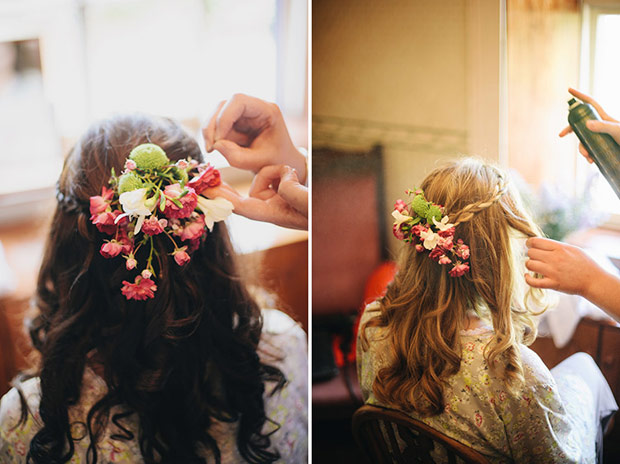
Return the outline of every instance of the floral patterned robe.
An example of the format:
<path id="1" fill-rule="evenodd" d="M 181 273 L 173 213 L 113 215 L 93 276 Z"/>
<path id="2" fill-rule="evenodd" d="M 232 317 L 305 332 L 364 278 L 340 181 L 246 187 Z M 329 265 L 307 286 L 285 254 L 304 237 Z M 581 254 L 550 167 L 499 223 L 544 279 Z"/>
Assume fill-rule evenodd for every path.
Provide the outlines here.
<path id="1" fill-rule="evenodd" d="M 306 336 L 303 330 L 285 314 L 276 310 L 264 310 L 264 320 L 263 335 L 259 349 L 262 358 L 268 353 L 282 359 L 275 363 L 270 356 L 265 362 L 280 367 L 289 383 L 272 397 L 266 394 L 272 390 L 266 385 L 265 405 L 266 415 L 282 426 L 271 437 L 272 447 L 278 448 L 283 463 L 307 463 L 307 357 Z M 40 427 L 38 408 L 40 396 L 39 378 L 34 378 L 25 382 L 22 387 L 26 397 L 30 412 L 26 423 L 19 428 L 13 429 L 19 418 L 21 410 L 18 392 L 13 388 L 0 401 L 0 464 L 25 463 L 30 441 Z M 69 410 L 69 414 L 75 446 L 75 453 L 70 462 L 74 464 L 86 463 L 86 451 L 90 442 L 84 425 L 87 413 L 95 402 L 108 391 L 104 380 L 87 367 L 84 376 L 80 403 Z M 109 424 L 97 447 L 99 463 L 129 463 L 142 462 L 138 441 L 121 441 L 111 437 L 119 432 L 113 424 Z M 216 440 L 221 453 L 222 463 L 234 463 L 243 462 L 236 445 L 237 423 L 214 422 L 209 432 Z M 138 424 L 135 420 L 128 428 L 138 437 Z M 274 425 L 266 421 L 263 430 L 272 430 Z M 111 415 L 116 412 L 113 407 Z"/>
<path id="2" fill-rule="evenodd" d="M 416 417 L 435 429 L 480 452 L 493 463 L 596 463 L 596 441 L 601 416 L 605 417 L 617 409 L 612 393 L 595 363 L 587 354 L 578 353 L 556 367 L 553 375 L 534 352 L 525 346 L 520 346 L 525 378 L 525 384 L 515 393 L 506 389 L 501 379 L 494 375 L 484 359 L 483 350 L 493 333 L 489 326 L 461 332 L 462 358 L 460 371 L 448 379 L 444 392 L 446 403 L 445 410 L 439 415 L 427 418 Z M 363 351 L 361 342 L 358 337 L 357 350 L 358 375 L 366 404 L 380 404 L 372 392 L 373 381 L 379 369 L 387 363 L 387 341 L 381 338 L 385 328 L 369 328 L 367 334 L 370 344 L 368 351 Z M 373 310 L 378 309 L 378 303 L 373 303 L 366 308 L 360 326 L 373 317 Z M 595 384 L 602 394 L 594 394 L 588 384 Z M 439 450 L 434 453 L 439 463 L 445 461 Z"/>

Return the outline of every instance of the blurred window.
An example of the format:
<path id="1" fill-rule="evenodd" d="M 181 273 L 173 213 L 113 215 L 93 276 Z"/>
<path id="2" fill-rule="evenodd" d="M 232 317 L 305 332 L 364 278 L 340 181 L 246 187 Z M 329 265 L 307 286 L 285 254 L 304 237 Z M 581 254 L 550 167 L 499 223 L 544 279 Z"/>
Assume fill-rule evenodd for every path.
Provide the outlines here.
<path id="1" fill-rule="evenodd" d="M 620 119 L 620 60 L 618 60 L 618 46 L 620 42 L 620 6 L 593 6 L 585 4 L 584 13 L 584 52 L 582 56 L 582 88 L 587 89 L 613 118 Z M 595 184 L 593 194 L 608 213 L 612 213 L 611 224 L 620 225 L 620 200 L 609 185 L 601 175 Z"/>

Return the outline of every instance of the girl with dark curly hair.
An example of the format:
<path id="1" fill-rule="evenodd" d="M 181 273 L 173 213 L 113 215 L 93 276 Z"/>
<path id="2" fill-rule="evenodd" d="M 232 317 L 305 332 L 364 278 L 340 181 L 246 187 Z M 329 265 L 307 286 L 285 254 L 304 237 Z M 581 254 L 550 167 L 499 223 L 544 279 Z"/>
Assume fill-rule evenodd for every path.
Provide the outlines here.
<path id="1" fill-rule="evenodd" d="M 143 462 L 150 463 L 302 462 L 307 459 L 306 368 L 305 334 L 289 317 L 276 310 L 261 310 L 240 276 L 224 222 L 209 221 L 210 201 L 201 196 L 204 168 L 192 179 L 190 170 L 202 160 L 200 146 L 173 120 L 140 116 L 123 116 L 93 124 L 68 155 L 58 185 L 58 200 L 38 279 L 36 302 L 39 311 L 29 327 L 33 344 L 41 358 L 35 373 L 20 376 L 0 404 L 0 462 L 95 463 Z M 162 155 L 164 167 L 140 166 L 142 160 L 129 152 L 144 144 Z M 118 178 L 113 174 L 111 188 L 107 188 L 111 172 L 124 173 Z M 135 196 L 141 192 L 143 186 L 145 192 L 140 203 Z"/>

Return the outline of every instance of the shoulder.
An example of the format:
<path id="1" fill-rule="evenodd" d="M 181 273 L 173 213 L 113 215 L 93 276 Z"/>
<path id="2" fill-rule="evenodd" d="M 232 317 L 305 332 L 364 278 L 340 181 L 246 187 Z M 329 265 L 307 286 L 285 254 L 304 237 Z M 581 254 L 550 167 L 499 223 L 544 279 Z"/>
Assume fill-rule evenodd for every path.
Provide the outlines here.
<path id="1" fill-rule="evenodd" d="M 555 387 L 555 381 L 551 373 L 539 356 L 531 349 L 524 345 L 520 345 L 521 362 L 523 369 L 525 384 L 531 388 L 539 387 L 543 387 L 545 388 L 549 386 Z"/>
<path id="2" fill-rule="evenodd" d="M 22 403 L 19 391 L 14 387 L 0 399 L 0 462 L 21 462 L 27 452 L 28 443 L 40 427 L 38 408 L 40 400 L 40 383 L 38 378 L 32 378 L 20 384 L 20 389 L 27 406 L 26 421 L 20 425 L 20 419 L 22 415 Z"/>
<path id="3" fill-rule="evenodd" d="M 306 334 L 298 323 L 282 312 L 274 309 L 263 310 L 263 334 L 259 347 L 259 354 L 263 362 L 278 367 L 283 373 L 286 379 L 286 386 L 282 389 L 274 393 L 268 384 L 265 390 L 265 411 L 270 420 L 265 425 L 265 432 L 273 432 L 272 443 L 281 454 L 281 462 L 304 462 L 307 458 L 307 430 L 308 370 Z"/>

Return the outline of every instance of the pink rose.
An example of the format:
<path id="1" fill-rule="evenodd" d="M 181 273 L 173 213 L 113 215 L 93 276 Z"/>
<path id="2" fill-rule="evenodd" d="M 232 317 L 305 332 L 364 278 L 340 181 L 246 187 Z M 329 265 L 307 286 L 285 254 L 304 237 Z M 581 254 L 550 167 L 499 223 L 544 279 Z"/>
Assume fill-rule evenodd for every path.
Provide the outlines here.
<path id="1" fill-rule="evenodd" d="M 464 259 L 468 259 L 470 255 L 470 250 L 468 246 L 466 245 L 461 245 L 460 249 L 461 257 Z"/>
<path id="2" fill-rule="evenodd" d="M 439 242 L 438 240 L 438 245 L 444 249 L 444 250 L 449 251 L 453 248 L 453 240 L 452 236 L 444 237 L 443 238 L 440 234 Z"/>
<path id="3" fill-rule="evenodd" d="M 405 236 L 401 229 L 399 225 L 395 224 L 393 226 L 393 234 L 397 239 L 402 240 L 403 240 Z"/>
<path id="4" fill-rule="evenodd" d="M 146 234 L 151 236 L 159 234 L 163 232 L 167 221 L 163 218 L 158 220 L 158 218 L 154 216 L 151 216 L 143 222 L 142 228 L 141 230 Z"/>
<path id="5" fill-rule="evenodd" d="M 115 240 L 113 240 L 105 243 L 101 246 L 100 250 L 100 254 L 106 258 L 112 258 L 118 256 L 121 252 L 123 247 L 120 243 Z"/>
<path id="6" fill-rule="evenodd" d="M 145 269 L 141 272 L 141 276 L 145 279 L 150 279 L 151 276 L 152 278 L 152 274 L 149 269 Z"/>
<path id="7" fill-rule="evenodd" d="M 201 194 L 201 193 L 208 188 L 215 187 L 221 184 L 221 180 L 219 171 L 212 166 L 208 165 L 204 169 L 200 171 L 198 176 L 196 176 L 190 180 L 187 184 L 187 186 L 193 188 L 197 194 Z"/>
<path id="8" fill-rule="evenodd" d="M 415 247 L 416 251 L 419 253 L 420 253 L 424 252 L 425 248 L 420 244 L 416 244 Z"/>
<path id="9" fill-rule="evenodd" d="M 429 256 L 432 260 L 437 261 L 441 258 L 440 257 L 444 255 L 444 254 L 443 250 L 438 247 L 435 247 L 430 251 Z"/>
<path id="10" fill-rule="evenodd" d="M 414 225 L 411 229 L 411 233 L 416 236 L 419 237 L 422 232 L 428 232 L 428 228 L 422 225 L 418 224 L 416 225 Z"/>
<path id="11" fill-rule="evenodd" d="M 451 259 L 445 255 L 443 255 L 439 258 L 438 263 L 441 265 L 451 264 Z"/>
<path id="12" fill-rule="evenodd" d="M 179 184 L 175 183 L 165 187 L 164 192 L 165 196 L 167 197 L 163 214 L 167 217 L 172 219 L 176 218 L 180 219 L 189 217 L 196 207 L 198 199 L 196 192 L 190 185 L 186 186 L 188 193 L 181 197 L 183 190 Z M 182 207 L 178 207 L 171 199 L 176 199 L 180 202 Z"/>
<path id="13" fill-rule="evenodd" d="M 448 229 L 442 231 L 441 229 L 438 233 L 438 235 L 441 237 L 445 237 L 445 238 L 449 237 L 453 237 L 455 232 L 455 227 L 452 227 Z"/>
<path id="14" fill-rule="evenodd" d="M 129 170 L 127 171 L 132 171 L 136 169 L 137 167 L 137 165 L 135 161 L 130 159 L 127 159 L 125 163 L 125 169 Z"/>
<path id="15" fill-rule="evenodd" d="M 458 262 L 460 263 L 455 264 L 453 268 L 449 271 L 449 275 L 452 277 L 460 277 L 464 275 L 470 269 L 468 264 Z"/>
<path id="16" fill-rule="evenodd" d="M 201 215 L 195 220 L 186 224 L 180 231 L 180 238 L 182 241 L 191 240 L 195 240 L 201 237 L 205 233 L 205 228 L 204 217 Z"/>
<path id="17" fill-rule="evenodd" d="M 119 211 L 108 211 L 92 215 L 90 219 L 100 232 L 105 233 L 109 235 L 114 235 L 117 230 L 117 224 L 115 224 L 115 220 L 117 216 L 121 214 Z"/>
<path id="18" fill-rule="evenodd" d="M 145 300 L 154 297 L 154 293 L 157 289 L 157 287 L 151 279 L 147 278 L 146 279 L 139 275 L 135 279 L 134 284 L 127 281 L 122 281 L 123 285 L 121 289 L 122 294 L 129 300 L 131 299 L 138 300 Z"/>
<path id="19" fill-rule="evenodd" d="M 126 268 L 127 270 L 131 270 L 135 268 L 137 266 L 137 262 L 133 255 L 131 255 L 127 258 L 126 263 Z"/>
<path id="20" fill-rule="evenodd" d="M 90 196 L 90 211 L 91 215 L 97 215 L 104 212 L 109 207 L 109 203 L 101 196 Z"/>
<path id="21" fill-rule="evenodd" d="M 401 199 L 398 199 L 394 205 L 394 209 L 402 213 L 405 212 L 408 216 L 409 214 L 406 203 Z"/>
<path id="22" fill-rule="evenodd" d="M 186 263 L 190 261 L 190 257 L 185 250 L 188 248 L 184 246 L 184 247 L 181 248 L 176 250 L 173 254 L 175 260 L 178 265 L 181 266 L 185 265 Z"/>

